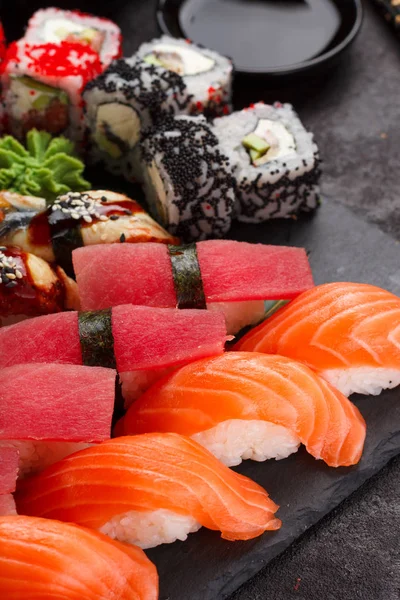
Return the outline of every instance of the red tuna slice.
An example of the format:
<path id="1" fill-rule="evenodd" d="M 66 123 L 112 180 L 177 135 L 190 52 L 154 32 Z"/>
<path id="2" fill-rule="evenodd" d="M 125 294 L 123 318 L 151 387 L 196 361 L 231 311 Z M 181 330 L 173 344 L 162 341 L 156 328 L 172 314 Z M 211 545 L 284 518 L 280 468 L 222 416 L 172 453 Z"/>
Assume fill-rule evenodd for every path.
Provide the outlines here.
<path id="1" fill-rule="evenodd" d="M 61 312 L 54 314 L 46 315 L 28 319 L 6 327 L 0 328 L 0 368 L 8 367 L 19 364 L 40 363 L 53 363 L 82 364 L 82 355 L 78 332 L 78 312 Z"/>
<path id="2" fill-rule="evenodd" d="M 17 514 L 16 509 L 14 498 L 12 494 L 3 494 L 5 495 L 0 495 L 0 517 L 2 516 L 15 515 Z"/>
<path id="3" fill-rule="evenodd" d="M 222 313 L 213 313 L 201 310 L 185 310 L 153 308 L 142 306 L 123 305 L 112 308 L 112 322 L 114 341 L 114 348 L 118 370 L 122 372 L 136 370 L 163 368 L 195 360 L 200 357 L 216 355 L 223 353 L 226 339 L 226 330 L 225 321 Z"/>
<path id="4" fill-rule="evenodd" d="M 36 364 L 17 365 L 2 370 L 2 383 L 0 391 L 0 440 L 37 440 L 87 442 L 99 442 L 109 438 L 114 404 L 116 371 L 106 368 L 42 363 Z"/>
<path id="5" fill-rule="evenodd" d="M 222 240 L 211 240 L 197 243 L 198 258 L 207 302 L 237 302 L 255 300 L 270 300 L 291 299 L 314 286 L 312 275 L 305 249 Z M 73 253 L 73 261 L 83 310 L 94 310 L 129 303 L 140 305 L 164 307 L 176 307 L 176 299 L 171 266 L 167 247 L 156 243 L 136 244 L 115 244 L 91 246 L 76 249 Z"/>
<path id="6" fill-rule="evenodd" d="M 19 453 L 15 448 L 9 447 L 4 447 L 0 446 L 0 497 L 15 491 L 18 472 Z"/>
<path id="7" fill-rule="evenodd" d="M 117 369 L 121 372 L 136 370 L 163 368 L 222 353 L 226 339 L 226 329 L 224 317 L 220 312 L 213 313 L 201 310 L 185 310 L 154 308 L 139 306 L 125 305 L 112 308 L 112 328 Z M 31 319 L 0 329 L 0 368 L 26 363 L 57 363 L 82 364 L 82 353 L 80 344 L 77 312 L 64 312 Z"/>

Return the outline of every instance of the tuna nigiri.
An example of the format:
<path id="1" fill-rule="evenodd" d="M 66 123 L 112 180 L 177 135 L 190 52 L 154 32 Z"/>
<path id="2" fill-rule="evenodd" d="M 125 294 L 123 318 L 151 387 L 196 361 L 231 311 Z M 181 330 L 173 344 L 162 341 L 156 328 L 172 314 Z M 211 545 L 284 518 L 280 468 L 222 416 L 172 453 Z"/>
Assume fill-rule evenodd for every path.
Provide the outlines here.
<path id="1" fill-rule="evenodd" d="M 368 284 L 337 282 L 318 286 L 302 294 L 240 340 L 234 350 L 253 351 L 278 354 L 302 361 L 347 396 L 356 393 L 378 395 L 383 389 L 397 387 L 400 383 L 400 298 L 385 290 Z"/>
<path id="2" fill-rule="evenodd" d="M 1 597 L 8 600 L 87 600 L 157 600 L 158 596 L 158 575 L 155 567 L 140 549 L 113 541 L 101 534 L 79 526 L 55 521 L 24 516 L 0 517 L 0 579 Z"/>
<path id="3" fill-rule="evenodd" d="M 16 495 L 18 512 L 25 514 L 75 522 L 98 530 L 118 540 L 136 544 L 144 548 L 186 539 L 188 533 L 196 531 L 202 526 L 221 531 L 223 538 L 230 540 L 247 540 L 261 535 L 264 531 L 280 529 L 281 522 L 274 515 L 277 507 L 262 488 L 247 478 L 231 471 L 198 443 L 178 434 L 155 434 L 117 438 L 69 456 L 40 474 L 22 481 Z"/>
<path id="4" fill-rule="evenodd" d="M 221 356 L 192 363 L 157 383 L 131 407 L 125 416 L 117 425 L 117 433 L 123 435 L 153 431 L 165 432 L 170 431 L 190 436 L 206 447 L 228 466 L 233 466 L 248 458 L 259 461 L 271 458 L 281 459 L 296 451 L 301 443 L 305 445 L 309 453 L 333 467 L 353 465 L 360 460 L 365 437 L 365 423 L 359 412 L 348 399 L 315 374 L 305 365 L 284 357 L 242 352 L 232 352 Z"/>
<path id="5" fill-rule="evenodd" d="M 179 310 L 171 308 L 156 308 L 143 306 L 121 305 L 108 310 L 85 313 L 65 312 L 35 318 L 0 329 L 0 368 L 26 363 L 62 363 L 95 365 L 107 367 L 116 366 L 120 374 L 125 401 L 127 406 L 168 370 L 197 359 L 222 353 L 227 336 L 224 318 L 221 312 L 214 313 L 202 310 Z"/>
<path id="6" fill-rule="evenodd" d="M 243 327 L 260 321 L 264 314 L 264 300 L 278 300 L 291 299 L 313 286 L 312 274 L 305 250 L 301 248 L 262 245 L 228 240 L 210 240 L 184 246 L 172 247 L 153 243 L 141 244 L 110 244 L 76 249 L 73 253 L 73 262 L 83 310 L 96 310 L 126 303 L 158 307 L 195 308 L 221 310 L 226 316 L 228 333 L 235 333 Z"/>
<path id="7" fill-rule="evenodd" d="M 2 382 L 0 389 L 0 445 L 18 449 L 20 455 L 19 464 L 22 475 L 39 470 L 65 456 L 92 443 L 100 442 L 110 437 L 112 416 L 114 407 L 116 371 L 112 369 L 71 365 L 43 364 L 37 365 L 33 364 L 19 365 L 3 369 L 1 373 Z"/>

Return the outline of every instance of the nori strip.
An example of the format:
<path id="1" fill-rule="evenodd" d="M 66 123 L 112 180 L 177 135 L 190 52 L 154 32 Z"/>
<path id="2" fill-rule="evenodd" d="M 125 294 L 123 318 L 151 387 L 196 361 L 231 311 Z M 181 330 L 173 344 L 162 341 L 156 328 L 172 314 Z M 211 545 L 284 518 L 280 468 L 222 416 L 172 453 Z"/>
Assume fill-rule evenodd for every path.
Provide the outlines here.
<path id="1" fill-rule="evenodd" d="M 73 250 L 84 245 L 81 233 L 80 224 L 79 220 L 74 219 L 66 215 L 60 210 L 51 211 L 51 207 L 48 211 L 48 220 L 50 231 L 53 250 L 57 264 L 62 267 L 68 276 L 75 278 L 72 260 L 72 254 Z"/>
<path id="2" fill-rule="evenodd" d="M 177 301 L 177 308 L 184 309 L 207 309 L 200 267 L 198 260 L 196 245 L 195 242 L 187 245 L 177 246 L 168 245 L 168 250 L 171 262 L 174 285 Z"/>
<path id="3" fill-rule="evenodd" d="M 78 317 L 79 335 L 82 353 L 83 365 L 90 366 L 99 366 L 116 369 L 116 363 L 114 351 L 114 341 L 112 331 L 112 308 L 96 311 L 79 312 Z"/>

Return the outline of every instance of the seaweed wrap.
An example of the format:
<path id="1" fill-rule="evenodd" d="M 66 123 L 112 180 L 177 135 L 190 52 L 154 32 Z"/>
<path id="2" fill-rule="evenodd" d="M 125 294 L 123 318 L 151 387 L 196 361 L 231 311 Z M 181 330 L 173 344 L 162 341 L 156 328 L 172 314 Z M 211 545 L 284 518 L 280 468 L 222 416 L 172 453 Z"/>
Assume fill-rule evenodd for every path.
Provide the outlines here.
<path id="1" fill-rule="evenodd" d="M 291 105 L 276 103 L 272 106 L 260 102 L 241 111 L 214 120 L 214 130 L 223 151 L 229 156 L 235 167 L 234 172 L 237 184 L 236 188 L 238 219 L 252 224 L 274 218 L 287 218 L 302 212 L 311 212 L 318 206 L 320 192 L 318 184 L 321 175 L 319 153 L 312 134 L 306 130 Z"/>

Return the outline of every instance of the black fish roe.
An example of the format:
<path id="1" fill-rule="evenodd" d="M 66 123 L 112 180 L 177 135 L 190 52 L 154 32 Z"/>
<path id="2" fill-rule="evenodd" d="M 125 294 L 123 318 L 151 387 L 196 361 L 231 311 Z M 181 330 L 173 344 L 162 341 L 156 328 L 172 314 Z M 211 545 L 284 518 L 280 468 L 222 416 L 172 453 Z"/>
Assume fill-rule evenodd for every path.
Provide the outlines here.
<path id="1" fill-rule="evenodd" d="M 176 117 L 165 120 L 149 129 L 144 135 L 141 143 L 142 159 L 149 167 L 154 161 L 164 180 L 172 187 L 173 193 L 168 200 L 179 211 L 179 221 L 178 225 L 166 223 L 169 230 L 187 241 L 223 236 L 229 230 L 235 201 L 235 179 L 232 173 L 232 166 L 228 157 L 221 152 L 217 138 L 213 133 L 212 128 L 203 117 Z"/>
<path id="2" fill-rule="evenodd" d="M 18 268 L 16 263 L 12 256 L 7 256 L 0 248 L 0 285 L 3 285 L 8 288 L 15 287 L 18 285 L 18 280 L 22 279 L 23 275 Z"/>
<path id="3" fill-rule="evenodd" d="M 238 181 L 236 194 L 240 205 L 240 214 L 250 222 L 258 222 L 263 221 L 267 218 L 294 216 L 302 212 L 307 213 L 311 212 L 319 206 L 320 202 L 318 185 L 321 174 L 320 166 L 321 162 L 318 152 L 314 152 L 312 169 L 302 175 L 294 177 L 289 169 L 268 171 L 272 175 L 281 173 L 281 177 L 274 183 L 262 181 L 263 175 L 261 169 L 255 170 L 256 177 L 251 180 L 247 178 Z M 307 168 L 307 161 L 303 160 L 303 165 Z M 300 169 L 296 166 L 295 171 Z"/>
<path id="4" fill-rule="evenodd" d="M 148 111 L 153 121 L 157 120 L 168 114 L 172 115 L 184 111 L 190 104 L 192 96 L 188 94 L 183 78 L 178 74 L 145 62 L 138 58 L 131 58 L 127 59 L 120 59 L 113 61 L 106 71 L 98 77 L 87 84 L 84 93 L 94 90 L 100 90 L 108 94 L 112 94 L 117 92 L 122 93 L 127 102 L 135 108 Z"/>

